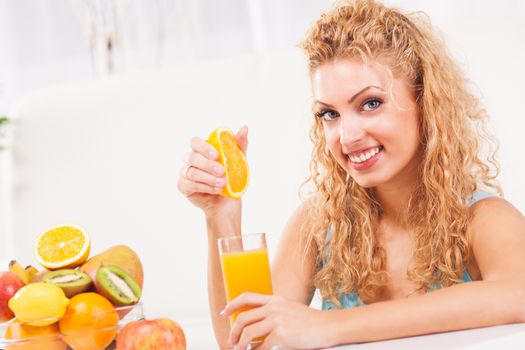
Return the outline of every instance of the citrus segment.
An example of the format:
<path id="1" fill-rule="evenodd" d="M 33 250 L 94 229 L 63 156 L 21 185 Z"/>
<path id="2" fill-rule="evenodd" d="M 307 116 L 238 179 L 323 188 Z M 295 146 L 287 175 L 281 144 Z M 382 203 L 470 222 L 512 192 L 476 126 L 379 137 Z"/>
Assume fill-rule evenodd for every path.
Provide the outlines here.
<path id="1" fill-rule="evenodd" d="M 86 261 L 89 255 L 90 247 L 90 240 L 89 236 L 85 230 L 78 226 L 70 224 L 64 224 L 52 228 L 46 231 L 39 236 L 35 244 L 34 253 L 37 260 L 42 266 L 50 270 L 54 270 L 64 268 L 74 268 Z"/>
<path id="2" fill-rule="evenodd" d="M 212 133 L 208 139 L 208 142 L 215 147 L 219 154 L 218 162 L 222 164 L 225 170 L 225 175 L 227 182 L 221 194 L 234 199 L 240 198 L 247 188 L 249 180 L 249 170 L 246 158 L 243 152 L 239 146 L 233 132 L 225 128 L 218 128 L 212 132 Z"/>

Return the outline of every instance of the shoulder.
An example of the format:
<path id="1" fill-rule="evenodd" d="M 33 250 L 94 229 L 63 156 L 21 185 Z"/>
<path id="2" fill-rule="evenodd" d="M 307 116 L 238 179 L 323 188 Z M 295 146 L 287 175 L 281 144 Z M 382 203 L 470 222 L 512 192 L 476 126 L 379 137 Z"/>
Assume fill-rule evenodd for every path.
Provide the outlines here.
<path id="1" fill-rule="evenodd" d="M 309 304 L 314 291 L 313 278 L 316 269 L 317 255 L 317 247 L 311 235 L 314 219 L 316 203 L 316 198 L 309 198 L 300 204 L 290 217 L 284 229 L 275 253 L 272 266 L 272 279 L 274 282 L 274 293 L 277 295 L 283 295 L 289 299 Z"/>
<path id="2" fill-rule="evenodd" d="M 299 243 L 304 246 L 311 237 L 312 231 L 319 216 L 319 204 L 320 200 L 318 195 L 312 195 L 312 196 L 304 200 L 295 210 L 290 217 L 283 231 L 282 238 L 283 242 L 295 242 L 295 244 Z"/>
<path id="3" fill-rule="evenodd" d="M 295 230 L 293 231 L 299 231 L 305 233 L 310 230 L 313 226 L 319 214 L 319 207 L 320 197 L 317 195 L 313 195 L 303 201 L 295 210 L 292 214 L 288 222 L 288 226 L 293 226 Z"/>
<path id="4" fill-rule="evenodd" d="M 525 224 L 525 218 L 521 212 L 508 201 L 499 197 L 489 197 L 478 201 L 469 208 L 470 218 L 471 218 L 470 223 L 472 228 L 483 231 L 496 226 L 505 227 L 513 226 L 517 228 L 523 228 Z"/>
<path id="5" fill-rule="evenodd" d="M 490 278 L 497 270 L 499 275 L 506 271 L 510 271 L 509 266 L 515 265 L 525 254 L 525 218 L 521 212 L 505 199 L 493 197 L 484 199 L 476 203 L 469 209 L 470 214 L 470 235 L 469 239 L 474 255 L 484 279 Z"/>

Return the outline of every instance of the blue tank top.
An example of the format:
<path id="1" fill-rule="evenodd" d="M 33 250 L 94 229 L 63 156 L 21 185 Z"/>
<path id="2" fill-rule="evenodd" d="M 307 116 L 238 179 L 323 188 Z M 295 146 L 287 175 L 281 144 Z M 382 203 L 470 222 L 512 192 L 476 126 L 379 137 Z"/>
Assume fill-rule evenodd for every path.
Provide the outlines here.
<path id="1" fill-rule="evenodd" d="M 347 294 L 342 294 L 339 299 L 343 309 L 361 306 L 365 306 L 366 305 L 361 299 L 357 293 L 349 293 Z M 491 194 L 483 192 L 478 191 L 468 198 L 468 203 L 469 207 L 481 200 L 486 198 L 498 196 L 495 194 Z M 322 305 L 322 309 L 325 310 L 338 309 L 337 305 L 334 304 L 331 300 L 323 299 Z M 471 277 L 465 267 L 463 269 L 463 274 L 460 279 L 464 282 L 470 282 L 472 281 Z M 442 288 L 442 286 L 438 284 L 431 284 L 428 289 L 427 292 Z M 327 234 L 327 238 L 328 242 L 332 237 L 332 233 L 330 229 Z M 329 257 L 329 248 L 327 245 L 327 260 Z"/>

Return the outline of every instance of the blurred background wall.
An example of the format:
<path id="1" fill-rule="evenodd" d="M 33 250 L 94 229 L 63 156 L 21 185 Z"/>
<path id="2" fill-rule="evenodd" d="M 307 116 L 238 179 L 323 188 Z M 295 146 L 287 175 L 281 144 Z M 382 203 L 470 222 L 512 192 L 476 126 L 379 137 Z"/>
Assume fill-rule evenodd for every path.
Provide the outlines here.
<path id="1" fill-rule="evenodd" d="M 330 0 L 67 0 L 0 0 L 0 113 L 7 112 L 12 101 L 22 93 L 53 83 L 90 78 L 103 71 L 98 62 L 100 47 L 104 37 L 111 36 L 116 54 L 115 71 L 126 71 L 158 67 L 176 63 L 214 59 L 248 53 L 269 51 L 296 45 L 320 12 L 331 4 Z M 460 57 L 473 79 L 483 87 L 487 81 L 499 85 L 496 79 L 501 77 L 501 64 L 507 60 L 511 64 L 522 58 L 525 34 L 525 0 L 445 0 L 435 1 L 413 0 L 388 0 L 384 2 L 410 11 L 424 11 L 447 36 L 455 54 Z M 490 91 L 482 91 L 490 101 Z M 98 15 L 94 15 L 93 9 L 99 9 Z"/>
<path id="2" fill-rule="evenodd" d="M 308 1 L 292 0 L 283 1 L 275 0 L 103 0 L 0 0 L 0 112 L 7 111 L 12 100 L 22 93 L 52 83 L 90 78 L 103 72 L 103 68 L 97 65 L 101 43 L 109 36 L 113 42 L 115 55 L 115 71 L 119 72 L 157 67 L 178 63 L 217 59 L 252 52 L 262 52 L 295 45 L 319 12 L 330 4 L 330 0 L 312 0 Z"/>

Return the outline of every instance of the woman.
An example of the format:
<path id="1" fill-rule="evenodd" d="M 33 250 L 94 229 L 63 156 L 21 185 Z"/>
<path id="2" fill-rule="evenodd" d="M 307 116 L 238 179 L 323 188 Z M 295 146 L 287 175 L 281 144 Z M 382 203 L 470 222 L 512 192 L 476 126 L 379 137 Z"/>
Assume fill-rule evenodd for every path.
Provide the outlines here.
<path id="1" fill-rule="evenodd" d="M 352 1 L 340 3 L 316 22 L 301 45 L 308 57 L 314 101 L 314 123 L 311 134 L 314 146 L 310 173 L 318 191 L 303 203 L 292 216 L 283 233 L 272 267 L 275 296 L 245 293 L 226 306 L 215 240 L 226 235 L 240 234 L 241 202 L 216 195 L 225 183 L 214 148 L 201 139 L 192 138 L 190 153 L 178 183 L 180 191 L 205 212 L 209 239 L 209 293 L 214 327 L 220 346 L 244 349 L 251 340 L 266 334 L 262 350 L 277 344 L 287 347 L 307 349 L 525 321 L 525 217 L 509 203 L 495 194 L 502 192 L 494 181 L 498 168 L 493 155 L 485 162 L 479 155 L 480 141 L 487 138 L 480 131 L 487 114 L 468 89 L 466 80 L 426 22 L 418 17 L 408 16 L 373 1 Z M 323 311 L 308 307 L 316 287 L 323 295 Z M 255 307 L 240 314 L 230 331 L 228 316 L 243 306 Z M 247 129 L 243 128 L 236 134 L 241 147 L 247 148 Z"/>

